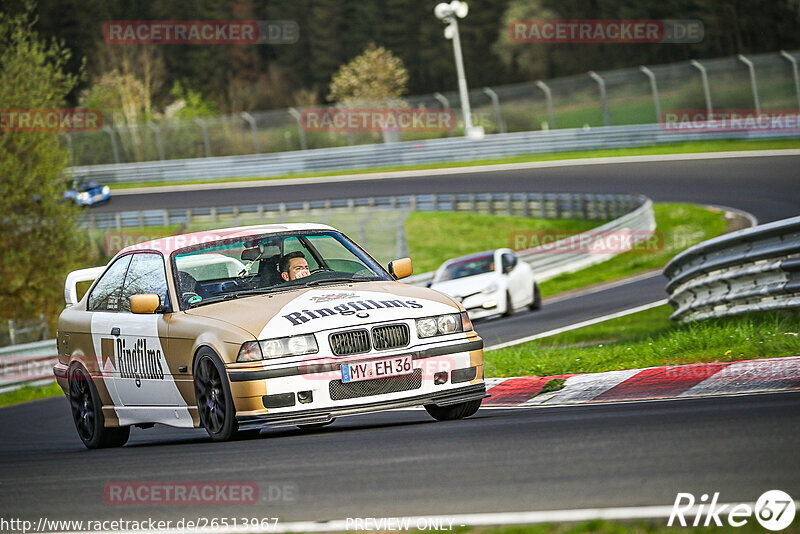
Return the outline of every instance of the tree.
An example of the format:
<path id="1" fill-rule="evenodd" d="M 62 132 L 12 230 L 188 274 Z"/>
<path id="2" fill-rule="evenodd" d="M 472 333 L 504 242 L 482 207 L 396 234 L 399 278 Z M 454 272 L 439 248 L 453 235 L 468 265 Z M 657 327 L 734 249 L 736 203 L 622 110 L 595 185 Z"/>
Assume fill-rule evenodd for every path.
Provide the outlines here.
<path id="1" fill-rule="evenodd" d="M 341 67 L 334 75 L 330 85 L 329 101 L 345 103 L 357 101 L 366 102 L 376 102 L 399 98 L 406 92 L 406 85 L 408 81 L 408 73 L 401 60 L 384 48 L 371 43 L 363 53 Z"/>
<path id="2" fill-rule="evenodd" d="M 77 208 L 63 201 L 64 176 L 69 154 L 59 146 L 59 132 L 19 132 L 0 127 L 0 175 L 4 181 L 0 200 L 0 317 L 25 319 L 44 313 L 51 317 L 63 307 L 63 287 L 65 276 L 84 255 L 85 241 L 77 226 Z M 76 84 L 78 77 L 64 73 L 70 56 L 61 43 L 45 43 L 33 29 L 33 2 L 28 2 L 25 12 L 15 15 L 0 13 L 0 110 L 53 108 L 63 105 L 64 99 Z"/>

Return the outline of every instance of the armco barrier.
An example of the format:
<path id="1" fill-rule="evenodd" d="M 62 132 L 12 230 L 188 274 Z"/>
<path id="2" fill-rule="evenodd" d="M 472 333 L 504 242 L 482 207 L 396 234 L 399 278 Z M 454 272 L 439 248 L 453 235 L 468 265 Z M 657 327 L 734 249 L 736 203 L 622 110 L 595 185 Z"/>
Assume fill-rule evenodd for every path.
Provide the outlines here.
<path id="1" fill-rule="evenodd" d="M 57 349 L 55 340 L 46 340 L 33 343 L 16 345 L 0 348 L 0 393 L 11 391 L 25 385 L 41 385 L 54 381 L 53 368 L 57 360 Z"/>
<path id="2" fill-rule="evenodd" d="M 677 256 L 665 267 L 664 274 L 669 280 L 666 288 L 675 311 L 671 316 L 673 320 L 690 321 L 762 311 L 800 309 L 800 216 L 742 230 L 695 245 Z"/>
<path id="3" fill-rule="evenodd" d="M 157 182 L 162 183 L 210 179 L 275 176 L 316 171 L 351 170 L 392 166 L 489 159 L 528 154 L 645 146 L 703 140 L 738 139 L 793 138 L 799 137 L 798 132 L 766 132 L 748 131 L 704 132 L 692 131 L 674 132 L 666 131 L 658 124 L 550 130 L 488 135 L 478 140 L 465 137 L 454 137 L 426 140 L 295 151 L 265 154 L 98 165 L 70 168 L 75 175 L 103 183 Z"/>

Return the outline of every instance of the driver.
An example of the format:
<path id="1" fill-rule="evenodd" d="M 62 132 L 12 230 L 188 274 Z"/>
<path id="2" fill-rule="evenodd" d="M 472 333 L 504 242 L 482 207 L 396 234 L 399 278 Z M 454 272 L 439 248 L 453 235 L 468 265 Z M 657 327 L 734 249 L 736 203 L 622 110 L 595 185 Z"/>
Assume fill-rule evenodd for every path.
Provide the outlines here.
<path id="1" fill-rule="evenodd" d="M 284 281 L 289 281 L 309 276 L 310 272 L 309 267 L 304 255 L 302 251 L 296 251 L 287 254 L 282 257 L 279 264 L 280 274 Z"/>

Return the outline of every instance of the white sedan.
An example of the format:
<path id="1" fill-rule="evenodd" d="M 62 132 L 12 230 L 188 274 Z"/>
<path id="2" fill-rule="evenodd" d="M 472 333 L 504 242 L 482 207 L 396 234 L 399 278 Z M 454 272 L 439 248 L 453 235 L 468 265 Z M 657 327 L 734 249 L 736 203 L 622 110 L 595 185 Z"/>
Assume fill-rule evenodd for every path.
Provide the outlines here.
<path id="1" fill-rule="evenodd" d="M 526 262 L 520 261 L 512 250 L 504 248 L 469 255 L 449 260 L 436 271 L 430 287 L 458 299 L 466 309 L 471 320 L 500 314 L 511 315 L 514 310 L 526 307 L 535 310 L 541 308 L 541 296 L 531 268 Z"/>

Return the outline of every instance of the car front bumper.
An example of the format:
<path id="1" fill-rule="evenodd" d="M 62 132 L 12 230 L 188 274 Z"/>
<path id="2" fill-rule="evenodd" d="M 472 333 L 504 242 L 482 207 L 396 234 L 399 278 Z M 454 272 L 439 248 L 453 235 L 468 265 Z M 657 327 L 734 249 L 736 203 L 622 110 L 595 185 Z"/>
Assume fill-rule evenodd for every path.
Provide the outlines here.
<path id="1" fill-rule="evenodd" d="M 227 369 L 240 428 L 255 428 L 261 426 L 279 426 L 327 422 L 339 417 L 398 408 L 430 404 L 445 405 L 480 399 L 485 396 L 485 385 L 483 379 L 483 341 L 473 333 L 469 339 L 445 345 L 431 344 L 394 355 L 372 354 L 358 358 L 343 358 L 338 361 L 312 362 L 301 366 L 242 371 Z M 413 373 L 371 380 L 342 382 L 341 364 L 395 357 L 403 354 L 412 356 Z"/>

